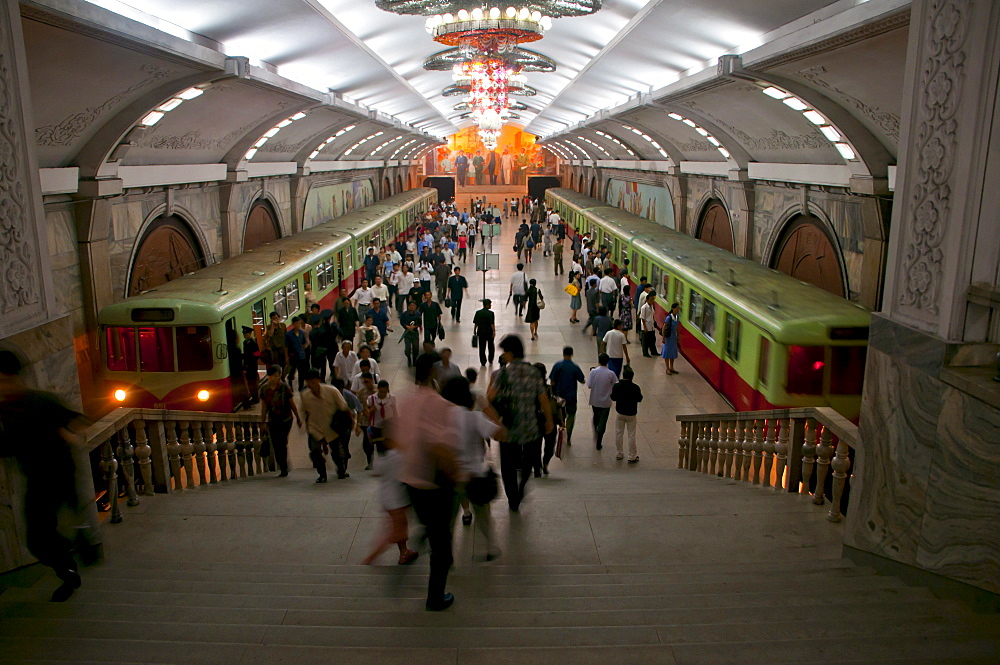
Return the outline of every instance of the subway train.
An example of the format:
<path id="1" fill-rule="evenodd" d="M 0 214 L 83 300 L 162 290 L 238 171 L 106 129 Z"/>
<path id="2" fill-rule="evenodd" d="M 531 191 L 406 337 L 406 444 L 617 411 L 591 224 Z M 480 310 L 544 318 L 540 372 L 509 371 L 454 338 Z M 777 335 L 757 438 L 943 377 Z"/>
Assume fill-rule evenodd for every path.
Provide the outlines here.
<path id="1" fill-rule="evenodd" d="M 103 308 L 99 315 L 99 334 L 102 357 L 101 393 L 107 399 L 106 408 L 134 407 L 231 412 L 235 408 L 229 370 L 227 338 L 242 341 L 241 326 L 252 326 L 261 348 L 263 331 L 272 310 L 287 318 L 307 311 L 304 295 L 308 287 L 322 308 L 332 308 L 340 286 L 352 293 L 363 277 L 362 258 L 370 242 L 378 247 L 404 236 L 411 224 L 437 202 L 437 190 L 418 187 L 284 238 L 279 239 Z"/>
<path id="2" fill-rule="evenodd" d="M 656 320 L 660 325 L 672 302 L 680 303 L 679 351 L 691 364 L 737 411 L 828 405 L 855 422 L 859 416 L 870 318 L 868 310 L 809 284 L 569 189 L 547 189 L 546 201 L 567 224 L 569 235 L 588 234 L 596 247 L 607 246 L 617 271 L 628 258 L 630 281 L 646 275 L 656 291 Z"/>

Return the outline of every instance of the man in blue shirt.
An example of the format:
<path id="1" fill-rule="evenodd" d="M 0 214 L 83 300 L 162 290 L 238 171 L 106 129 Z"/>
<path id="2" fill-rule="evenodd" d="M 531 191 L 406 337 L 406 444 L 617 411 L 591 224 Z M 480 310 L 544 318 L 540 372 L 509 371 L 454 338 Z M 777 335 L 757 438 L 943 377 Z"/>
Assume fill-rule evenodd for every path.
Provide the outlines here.
<path id="1" fill-rule="evenodd" d="M 380 261 L 378 256 L 374 252 L 374 248 L 369 247 L 367 255 L 364 260 L 364 266 L 366 270 L 366 278 L 370 283 L 374 283 L 374 279 L 377 273 L 381 262 Z"/>
<path id="2" fill-rule="evenodd" d="M 571 444 L 577 409 L 577 385 L 585 383 L 585 378 L 581 368 L 572 361 L 574 350 L 570 345 L 563 348 L 563 360 L 555 364 L 552 369 L 549 377 L 553 384 L 553 393 L 564 400 L 566 415 L 567 445 Z"/>
<path id="3" fill-rule="evenodd" d="M 380 299 L 374 298 L 372 302 L 372 307 L 367 312 L 367 316 L 372 317 L 373 325 L 379 330 L 380 336 L 378 350 L 381 351 L 386 339 L 387 332 L 391 331 L 389 324 L 390 321 L 387 308 L 383 307 Z"/>
<path id="4" fill-rule="evenodd" d="M 305 373 L 309 368 L 308 357 L 305 349 L 308 344 L 308 338 L 303 327 L 302 317 L 293 317 L 293 327 L 286 331 L 285 340 L 288 356 L 289 369 L 287 373 L 287 379 L 290 386 L 297 373 L 298 375 L 298 390 L 302 391 L 305 386 Z"/>

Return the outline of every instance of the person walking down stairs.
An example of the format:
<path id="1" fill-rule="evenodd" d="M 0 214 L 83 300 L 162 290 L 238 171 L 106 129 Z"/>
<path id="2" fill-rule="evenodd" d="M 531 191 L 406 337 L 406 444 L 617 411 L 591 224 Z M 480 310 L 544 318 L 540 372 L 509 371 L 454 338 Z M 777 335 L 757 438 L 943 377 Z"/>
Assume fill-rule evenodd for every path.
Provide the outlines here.
<path id="1" fill-rule="evenodd" d="M 638 385 L 633 382 L 634 373 L 630 366 L 623 370 L 621 380 L 612 387 L 610 398 L 615 404 L 617 414 L 616 423 L 616 446 L 617 450 L 616 459 L 620 461 L 624 458 L 624 434 L 627 428 L 629 440 L 628 463 L 635 463 L 639 462 L 636 440 L 636 426 L 638 405 L 643 399 L 642 391 Z"/>

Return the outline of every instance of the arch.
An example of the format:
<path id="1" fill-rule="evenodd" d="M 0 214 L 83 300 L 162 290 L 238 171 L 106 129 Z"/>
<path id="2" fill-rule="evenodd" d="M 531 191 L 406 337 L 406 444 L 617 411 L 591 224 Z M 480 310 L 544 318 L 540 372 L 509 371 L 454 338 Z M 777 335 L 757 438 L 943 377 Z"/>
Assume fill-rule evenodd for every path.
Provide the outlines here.
<path id="1" fill-rule="evenodd" d="M 126 284 L 126 296 L 132 296 L 170 281 L 205 266 L 205 254 L 193 230 L 186 220 L 176 214 L 162 214 L 154 219 L 147 227 L 136 244 Z"/>
<path id="2" fill-rule="evenodd" d="M 387 198 L 392 195 L 391 183 L 389 177 L 384 177 L 382 184 L 382 191 L 381 198 Z"/>
<path id="3" fill-rule="evenodd" d="M 412 189 L 415 187 L 414 182 L 414 176 L 411 170 L 407 175 L 407 190 Z"/>
<path id="4" fill-rule="evenodd" d="M 589 196 L 592 198 L 599 198 L 599 194 L 598 190 L 597 179 L 596 177 L 592 177 L 590 183 L 590 191 Z"/>
<path id="5" fill-rule="evenodd" d="M 735 242 L 730 216 L 723 202 L 715 198 L 711 198 L 706 203 L 699 218 L 698 229 L 696 237 L 703 241 L 730 252 L 734 252 Z"/>
<path id="6" fill-rule="evenodd" d="M 281 237 L 280 226 L 272 203 L 266 199 L 258 199 L 252 204 L 246 219 L 244 230 L 242 248 L 243 252 L 249 251 L 269 242 L 276 240 Z"/>
<path id="7" fill-rule="evenodd" d="M 582 171 L 579 176 L 578 183 L 576 189 L 578 192 L 583 193 L 584 191 L 584 187 L 585 177 Z"/>
<path id="8" fill-rule="evenodd" d="M 397 193 L 405 191 L 404 188 L 403 180 L 401 175 L 397 175 L 396 178 Z"/>
<path id="9" fill-rule="evenodd" d="M 769 262 L 770 267 L 802 281 L 812 284 L 842 298 L 846 297 L 845 273 L 838 243 L 830 234 L 822 220 L 806 212 L 794 215 L 787 222 L 772 250 Z"/>

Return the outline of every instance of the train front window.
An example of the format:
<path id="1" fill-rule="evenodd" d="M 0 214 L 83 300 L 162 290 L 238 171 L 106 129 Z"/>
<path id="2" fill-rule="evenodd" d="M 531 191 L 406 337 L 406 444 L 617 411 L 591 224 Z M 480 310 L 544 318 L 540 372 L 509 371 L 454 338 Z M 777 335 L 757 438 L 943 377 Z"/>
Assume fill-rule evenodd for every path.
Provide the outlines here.
<path id="1" fill-rule="evenodd" d="M 818 395 L 823 393 L 823 385 L 826 366 L 825 353 L 825 347 L 819 346 L 790 346 L 788 353 L 787 385 L 786 390 L 790 394 Z"/>
<path id="2" fill-rule="evenodd" d="M 214 363 L 211 332 L 208 326 L 183 326 L 176 329 L 176 340 L 178 363 L 178 371 L 207 371 L 212 369 Z"/>
<path id="3" fill-rule="evenodd" d="M 830 394 L 855 395 L 861 395 L 863 386 L 867 346 L 854 346 L 846 347 L 838 346 L 832 348 Z"/>
<path id="4" fill-rule="evenodd" d="M 135 327 L 107 327 L 106 332 L 107 368 L 112 371 L 136 371 L 137 365 Z"/>
<path id="5" fill-rule="evenodd" d="M 174 343 L 173 328 L 169 327 L 138 327 L 139 344 L 140 372 L 174 372 Z"/>

